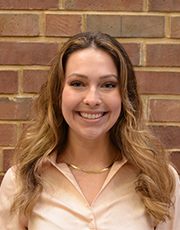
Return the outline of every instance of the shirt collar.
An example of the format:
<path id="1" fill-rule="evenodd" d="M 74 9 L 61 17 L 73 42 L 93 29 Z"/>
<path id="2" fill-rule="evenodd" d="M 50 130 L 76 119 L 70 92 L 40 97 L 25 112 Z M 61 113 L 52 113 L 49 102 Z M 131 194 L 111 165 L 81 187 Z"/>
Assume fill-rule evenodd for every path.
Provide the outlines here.
<path id="1" fill-rule="evenodd" d="M 57 163 L 56 158 L 57 160 L 57 151 L 53 151 L 47 158 L 48 161 L 59 170 L 66 176 L 67 176 L 67 175 L 71 177 L 70 174 L 72 174 L 69 168 L 66 164 L 67 163 Z M 112 166 L 108 175 L 105 182 L 106 182 L 105 184 L 109 182 L 110 179 L 111 181 L 111 179 L 117 172 L 122 167 L 128 162 L 125 156 L 123 155 L 121 160 L 116 161 Z"/>
<path id="2" fill-rule="evenodd" d="M 58 163 L 56 162 L 57 156 L 57 151 L 53 151 L 46 159 L 46 163 L 47 161 L 54 167 L 70 181 L 82 195 L 83 196 L 84 196 L 80 187 L 69 167 L 68 167 L 66 163 Z M 121 168 L 128 162 L 124 155 L 122 159 L 123 160 L 119 160 L 115 162 L 114 163 L 110 169 L 109 173 L 102 187 L 97 196 L 98 198 L 98 196 L 102 191 L 109 183 Z M 86 201 L 86 198 L 85 199 Z"/>

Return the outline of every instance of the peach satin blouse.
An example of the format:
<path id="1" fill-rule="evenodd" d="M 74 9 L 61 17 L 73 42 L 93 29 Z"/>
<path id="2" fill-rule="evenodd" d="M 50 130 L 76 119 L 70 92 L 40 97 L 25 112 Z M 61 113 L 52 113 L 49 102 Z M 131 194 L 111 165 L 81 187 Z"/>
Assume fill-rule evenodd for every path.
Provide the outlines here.
<path id="1" fill-rule="evenodd" d="M 135 185 L 136 177 L 138 172 L 133 166 L 129 164 L 125 158 L 121 161 L 116 161 L 110 170 L 105 182 L 100 191 L 94 200 L 91 205 L 89 205 L 72 173 L 65 163 L 56 163 L 56 152 L 53 152 L 46 160 L 43 164 L 41 174 L 44 181 L 44 189 L 38 201 L 33 210 L 30 220 L 23 216 L 16 215 L 9 217 L 9 211 L 13 196 L 18 188 L 18 183 L 15 179 L 13 168 L 9 169 L 5 176 L 0 189 L 0 230 L 71 230 L 150 230 L 154 230 L 152 219 L 146 211 L 140 197 L 135 191 Z M 179 179 L 177 173 L 175 172 L 177 183 L 176 190 L 174 195 L 175 203 L 175 207 L 171 211 L 173 218 L 165 223 L 160 225 L 155 229 L 160 230 L 180 230 L 180 188 Z"/>

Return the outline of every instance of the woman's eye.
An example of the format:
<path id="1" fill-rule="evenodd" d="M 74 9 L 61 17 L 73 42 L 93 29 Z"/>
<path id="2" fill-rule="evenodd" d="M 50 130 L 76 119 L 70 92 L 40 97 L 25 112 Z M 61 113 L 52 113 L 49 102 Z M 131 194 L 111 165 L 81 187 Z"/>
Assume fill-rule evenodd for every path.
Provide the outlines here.
<path id="1" fill-rule="evenodd" d="M 104 88 L 111 89 L 116 87 L 116 83 L 111 82 L 109 83 L 102 84 L 104 85 L 102 87 Z"/>
<path id="2" fill-rule="evenodd" d="M 77 87 L 83 87 L 84 85 L 82 82 L 78 81 L 74 81 L 70 83 L 70 86 Z"/>

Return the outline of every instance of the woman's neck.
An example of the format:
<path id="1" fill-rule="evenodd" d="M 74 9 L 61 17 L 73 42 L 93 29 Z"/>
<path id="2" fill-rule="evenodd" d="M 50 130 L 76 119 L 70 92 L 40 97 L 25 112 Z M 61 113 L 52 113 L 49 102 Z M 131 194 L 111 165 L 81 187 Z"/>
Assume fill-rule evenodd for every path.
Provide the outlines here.
<path id="1" fill-rule="evenodd" d="M 73 164 L 79 167 L 82 167 L 89 170 L 98 170 L 111 164 L 116 157 L 118 153 L 118 151 L 111 141 L 110 140 L 109 135 L 107 135 L 102 138 L 101 138 L 94 140 L 88 140 L 77 137 L 69 137 L 68 140 L 66 150 L 62 153 L 61 157 L 64 161 L 68 163 Z"/>

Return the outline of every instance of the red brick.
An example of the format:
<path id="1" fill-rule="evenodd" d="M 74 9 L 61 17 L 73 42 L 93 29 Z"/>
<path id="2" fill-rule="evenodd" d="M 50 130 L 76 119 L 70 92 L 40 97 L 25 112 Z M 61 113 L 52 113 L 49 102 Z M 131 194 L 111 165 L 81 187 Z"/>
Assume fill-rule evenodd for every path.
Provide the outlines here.
<path id="1" fill-rule="evenodd" d="M 165 72 L 145 71 L 136 71 L 136 76 L 138 83 L 139 88 L 139 92 L 142 94 L 168 94 L 172 95 L 175 94 L 179 95 L 180 93 L 180 72 Z"/>
<path id="2" fill-rule="evenodd" d="M 59 45 L 56 43 L 22 43 L 16 42 L 18 43 L 12 42 L 0 42 L 0 54 L 1 52 L 0 59 L 0 65 L 49 65 L 51 61 L 58 52 Z"/>
<path id="3" fill-rule="evenodd" d="M 15 146 L 17 142 L 17 126 L 14 124 L 0 124 L 0 146 Z"/>
<path id="4" fill-rule="evenodd" d="M 171 17 L 171 38 L 180 38 L 180 17 Z"/>
<path id="5" fill-rule="evenodd" d="M 13 154 L 14 150 L 12 149 L 4 149 L 3 152 L 3 172 L 5 172 L 10 168 L 10 164 L 11 158 Z"/>
<path id="6" fill-rule="evenodd" d="M 164 37 L 164 20 L 165 20 L 164 16 L 122 16 L 122 32 L 121 36 L 124 37 Z"/>
<path id="7" fill-rule="evenodd" d="M 147 57 L 146 62 L 147 60 L 147 66 L 168 66 L 173 67 L 171 66 L 178 67 L 180 66 L 180 44 L 148 44 L 147 47 Z"/>
<path id="8" fill-rule="evenodd" d="M 90 10 L 109 11 L 142 11 L 143 9 L 143 0 L 137 0 L 135 1 L 129 0 L 123 1 L 125 0 L 100 0 L 96 1 L 88 0 L 65 0 L 65 9 L 70 10 Z"/>
<path id="9" fill-rule="evenodd" d="M 0 0 L 0 9 L 38 9 L 42 10 L 47 9 L 58 9 L 59 4 L 59 0 L 45 0 L 41 1 L 33 0 L 28 1 L 26 0 Z"/>
<path id="10" fill-rule="evenodd" d="M 0 71 L 0 92 L 1 94 L 5 93 L 10 94 L 18 93 L 18 72 L 14 71 Z"/>
<path id="11" fill-rule="evenodd" d="M 80 15 L 72 15 L 74 14 L 68 15 L 49 14 L 47 14 L 46 17 L 45 36 L 62 36 L 66 37 L 75 35 L 76 34 L 81 32 L 82 18 L 82 16 Z"/>
<path id="12" fill-rule="evenodd" d="M 97 31 L 107 33 L 114 37 L 163 37 L 164 35 L 164 22 L 165 18 L 162 16 L 131 16 L 109 15 L 95 15 L 91 14 L 86 16 L 87 19 L 86 24 L 86 31 L 92 31 L 90 32 Z"/>
<path id="13" fill-rule="evenodd" d="M 173 152 L 172 152 L 170 156 L 170 160 L 173 164 L 178 173 L 180 174 L 180 152 L 176 151 L 175 151 Z"/>
<path id="14" fill-rule="evenodd" d="M 86 31 L 91 32 L 97 31 L 99 32 L 106 33 L 114 37 L 121 37 L 121 16 L 117 15 L 87 15 L 86 18 Z"/>
<path id="15" fill-rule="evenodd" d="M 140 44 L 136 43 L 122 43 L 122 45 L 126 51 L 131 61 L 134 66 L 139 66 L 140 64 Z"/>
<path id="16" fill-rule="evenodd" d="M 39 16 L 34 14 L 0 14 L 0 36 L 38 36 L 39 32 Z"/>
<path id="17" fill-rule="evenodd" d="M 161 140 L 164 144 L 166 148 L 180 148 L 180 127 L 176 126 L 152 126 L 150 127 L 154 132 Z"/>
<path id="18" fill-rule="evenodd" d="M 48 77 L 49 71 L 47 70 L 24 70 L 23 73 L 23 92 L 30 93 L 39 93 L 40 89 L 42 86 L 46 81 Z"/>
<path id="19" fill-rule="evenodd" d="M 180 1 L 178 0 L 149 0 L 149 11 L 168 11 L 166 12 L 175 11 L 180 11 Z"/>
<path id="20" fill-rule="evenodd" d="M 1 107 L 0 114 L 0 119 L 3 120 L 28 120 L 32 118 L 33 108 L 33 100 L 30 98 L 14 98 L 14 100 L 10 100 L 9 98 L 0 98 L 0 109 Z"/>
<path id="21" fill-rule="evenodd" d="M 150 112 L 151 110 L 150 119 L 151 121 L 155 121 L 170 122 L 180 122 L 180 100 L 171 100 L 157 99 L 154 99 L 150 100 Z"/>

